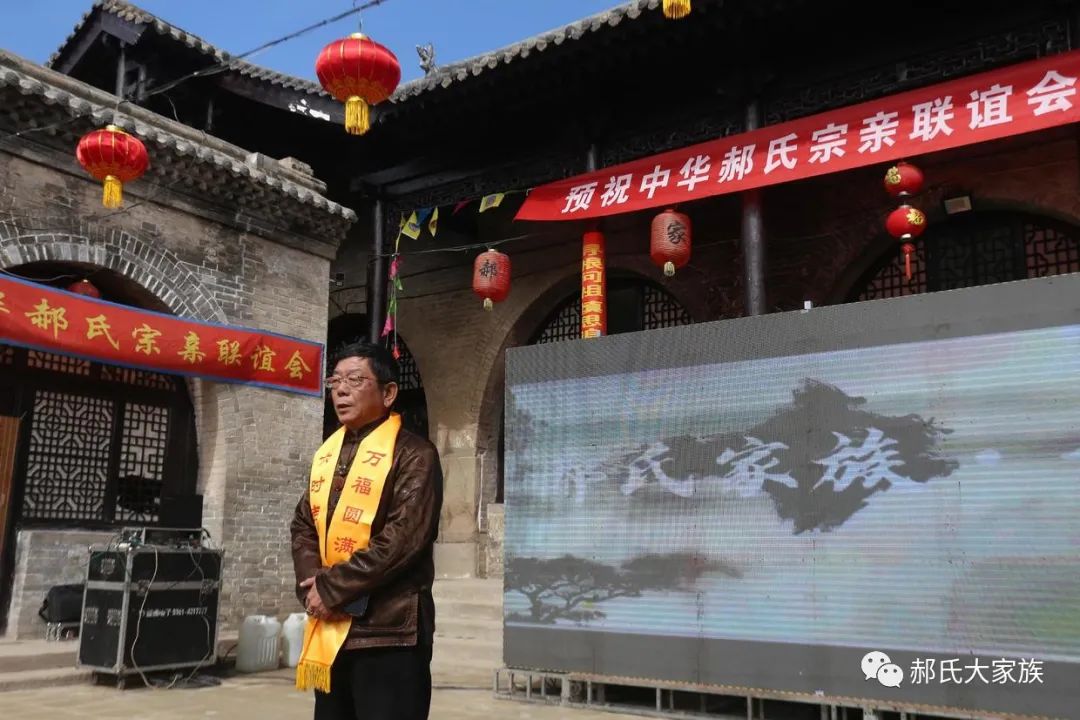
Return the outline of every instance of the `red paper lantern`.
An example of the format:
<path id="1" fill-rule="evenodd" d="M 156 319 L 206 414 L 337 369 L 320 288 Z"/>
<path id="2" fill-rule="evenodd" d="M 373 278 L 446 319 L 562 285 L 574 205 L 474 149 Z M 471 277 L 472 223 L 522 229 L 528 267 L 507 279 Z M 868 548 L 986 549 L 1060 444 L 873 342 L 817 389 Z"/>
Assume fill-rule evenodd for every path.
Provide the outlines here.
<path id="1" fill-rule="evenodd" d="M 893 237 L 903 240 L 908 240 L 919 236 L 925 231 L 927 222 L 926 217 L 921 211 L 908 205 L 903 205 L 891 212 L 886 221 L 886 229 Z"/>
<path id="2" fill-rule="evenodd" d="M 389 49 L 358 32 L 346 38 L 334 41 L 325 46 L 316 61 L 316 73 L 322 87 L 339 101 L 344 102 L 346 115 L 345 126 L 348 133 L 358 135 L 368 132 L 370 125 L 369 106 L 383 102 L 393 94 L 401 80 L 401 68 L 397 58 Z"/>
<path id="3" fill-rule="evenodd" d="M 509 293 L 511 277 L 511 264 L 508 256 L 498 251 L 489 249 L 477 257 L 474 262 L 473 285 L 473 292 L 484 300 L 484 309 L 490 311 L 493 307 L 493 303 L 503 301 Z"/>
<path id="4" fill-rule="evenodd" d="M 97 287 L 85 279 L 82 279 L 70 285 L 66 288 L 68 291 L 89 297 L 96 298 L 102 297 Z"/>
<path id="5" fill-rule="evenodd" d="M 687 215 L 677 212 L 672 209 L 668 209 L 655 217 L 651 226 L 650 256 L 654 264 L 663 268 L 665 276 L 671 277 L 675 274 L 675 270 L 684 266 L 689 261 L 691 254 L 691 224 Z"/>
<path id="6" fill-rule="evenodd" d="M 904 197 L 917 194 L 922 188 L 924 180 L 923 172 L 913 165 L 902 161 L 887 170 L 884 180 L 884 185 L 887 192 L 894 197 Z"/>
<path id="7" fill-rule="evenodd" d="M 119 208 L 122 204 L 122 184 L 139 178 L 145 173 L 149 164 L 148 154 L 144 145 L 140 140 L 112 124 L 105 128 L 88 133 L 79 141 L 76 152 L 77 161 L 96 179 L 104 183 L 103 196 L 103 205 L 108 208 Z"/>

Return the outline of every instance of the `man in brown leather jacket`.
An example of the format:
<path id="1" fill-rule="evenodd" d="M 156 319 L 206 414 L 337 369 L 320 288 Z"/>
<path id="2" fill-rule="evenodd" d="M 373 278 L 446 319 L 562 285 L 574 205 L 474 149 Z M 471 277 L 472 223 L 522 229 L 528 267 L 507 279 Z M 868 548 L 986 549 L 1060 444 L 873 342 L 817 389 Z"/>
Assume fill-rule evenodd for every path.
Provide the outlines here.
<path id="1" fill-rule="evenodd" d="M 291 525 L 292 549 L 298 597 L 309 614 L 319 619 L 353 618 L 347 637 L 332 663 L 330 693 L 315 691 L 315 720 L 425 720 L 428 716 L 431 693 L 430 665 L 435 619 L 431 588 L 434 577 L 433 554 L 442 502 L 442 473 L 436 449 L 428 440 L 401 428 L 394 445 L 393 460 L 372 525 L 369 545 L 346 561 L 324 568 L 308 490 L 300 500 Z M 333 477 L 326 517 L 331 519 L 356 451 L 363 439 L 386 419 L 397 395 L 397 364 L 389 352 L 377 345 L 364 343 L 347 346 L 336 355 L 326 386 L 339 421 L 347 428 Z"/>

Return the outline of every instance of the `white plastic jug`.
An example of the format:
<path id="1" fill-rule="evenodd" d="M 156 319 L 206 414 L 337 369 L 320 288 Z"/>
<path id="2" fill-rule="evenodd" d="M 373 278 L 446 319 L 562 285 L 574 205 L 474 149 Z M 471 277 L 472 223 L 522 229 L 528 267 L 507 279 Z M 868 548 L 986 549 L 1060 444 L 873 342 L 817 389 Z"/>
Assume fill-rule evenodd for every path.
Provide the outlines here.
<path id="1" fill-rule="evenodd" d="M 289 615 L 283 624 L 282 631 L 282 654 L 285 665 L 291 669 L 298 665 L 303 643 L 307 621 L 307 614 L 300 612 Z"/>
<path id="2" fill-rule="evenodd" d="M 245 617 L 240 629 L 236 669 L 240 672 L 257 672 L 277 669 L 279 665 L 281 624 L 275 617 L 256 615 Z"/>

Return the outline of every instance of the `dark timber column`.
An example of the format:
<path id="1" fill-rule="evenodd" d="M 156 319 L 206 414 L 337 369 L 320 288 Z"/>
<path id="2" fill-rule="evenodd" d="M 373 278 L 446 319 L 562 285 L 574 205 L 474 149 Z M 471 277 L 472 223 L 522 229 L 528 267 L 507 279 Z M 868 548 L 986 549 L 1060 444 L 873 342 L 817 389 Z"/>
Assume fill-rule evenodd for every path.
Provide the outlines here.
<path id="1" fill-rule="evenodd" d="M 120 98 L 123 98 L 125 93 L 126 65 L 126 44 L 120 41 L 119 46 L 119 54 L 117 62 L 115 89 L 115 95 Z"/>
<path id="2" fill-rule="evenodd" d="M 385 320 L 386 288 L 387 279 L 386 260 L 384 256 L 384 208 L 382 199 L 376 199 L 373 209 L 373 239 L 371 251 L 371 261 L 368 265 L 369 273 L 367 280 L 367 304 L 369 324 L 369 341 L 378 345 Z"/>
<path id="3" fill-rule="evenodd" d="M 752 189 L 742 193 L 742 213 L 741 232 L 744 258 L 745 314 L 749 316 L 764 314 L 766 310 L 765 275 L 765 245 L 761 193 L 760 189 Z M 756 99 L 747 104 L 746 115 L 746 132 L 760 128 L 760 109 Z"/>

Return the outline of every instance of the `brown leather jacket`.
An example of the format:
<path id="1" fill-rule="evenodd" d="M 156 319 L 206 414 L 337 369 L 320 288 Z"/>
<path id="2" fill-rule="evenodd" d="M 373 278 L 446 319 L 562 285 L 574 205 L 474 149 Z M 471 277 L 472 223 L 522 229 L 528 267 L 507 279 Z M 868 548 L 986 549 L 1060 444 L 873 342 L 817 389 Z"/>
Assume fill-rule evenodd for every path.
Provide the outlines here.
<path id="1" fill-rule="evenodd" d="M 402 429 L 396 441 L 392 465 L 385 484 L 379 508 L 373 523 L 369 548 L 353 554 L 349 561 L 326 568 L 322 566 L 317 533 L 311 513 L 309 495 L 306 490 L 297 506 L 291 529 L 297 597 L 303 605 L 307 592 L 299 587 L 300 582 L 315 575 L 319 594 L 325 604 L 335 611 L 362 596 L 368 596 L 368 607 L 362 618 L 354 619 L 343 649 L 431 644 L 435 617 L 431 588 L 434 578 L 433 545 L 437 536 L 443 496 L 443 476 L 436 448 L 428 440 Z M 361 440 L 375 427 L 376 423 L 347 436 L 342 448 L 342 458 L 355 451 Z M 336 472 L 327 515 L 331 517 L 345 479 Z"/>

